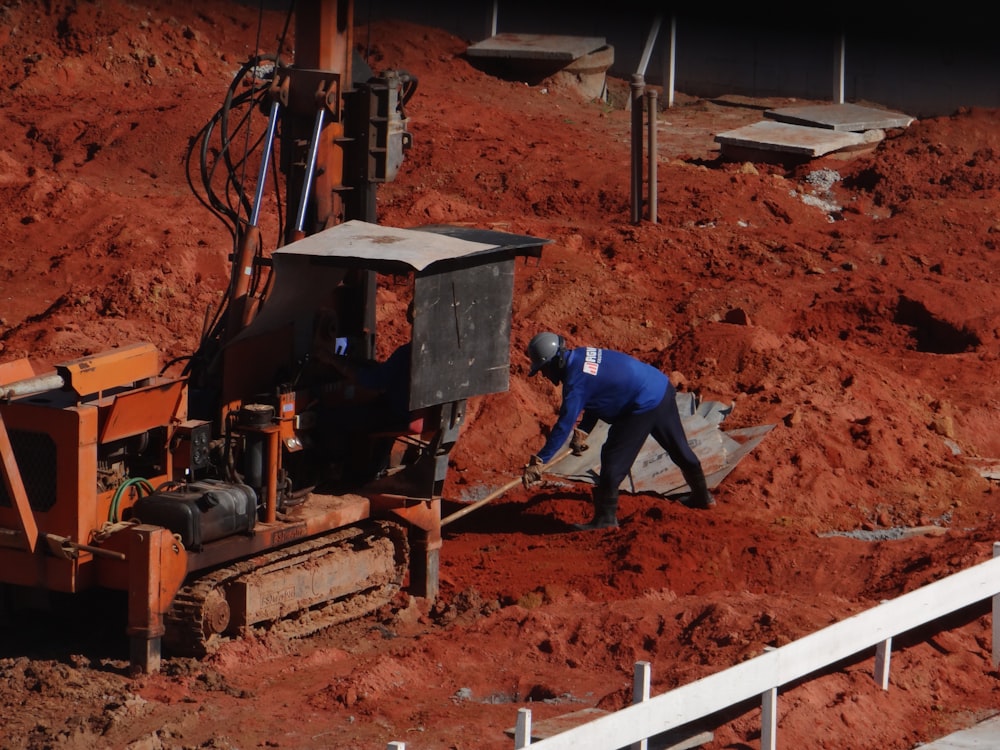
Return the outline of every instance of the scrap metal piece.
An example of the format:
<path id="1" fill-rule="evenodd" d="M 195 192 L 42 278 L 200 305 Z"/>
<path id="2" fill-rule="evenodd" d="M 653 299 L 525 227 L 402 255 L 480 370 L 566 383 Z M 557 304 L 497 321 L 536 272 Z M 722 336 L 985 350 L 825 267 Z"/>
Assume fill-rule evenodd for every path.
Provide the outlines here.
<path id="1" fill-rule="evenodd" d="M 699 402 L 695 393 L 677 393 L 677 402 L 683 426 L 690 446 L 701 462 L 709 489 L 716 488 L 746 454 L 754 449 L 774 426 L 773 424 L 739 429 L 723 432 L 720 427 L 721 422 L 731 413 L 733 406 L 714 401 Z M 630 474 L 621 485 L 621 490 L 632 493 L 652 493 L 667 497 L 691 491 L 680 470 L 656 441 L 650 436 L 644 445 L 633 464 Z M 591 449 L 579 456 L 569 454 L 549 465 L 546 472 L 572 481 L 596 484 L 600 468 L 600 449 L 607 438 L 609 424 L 599 422 L 587 439 Z"/>

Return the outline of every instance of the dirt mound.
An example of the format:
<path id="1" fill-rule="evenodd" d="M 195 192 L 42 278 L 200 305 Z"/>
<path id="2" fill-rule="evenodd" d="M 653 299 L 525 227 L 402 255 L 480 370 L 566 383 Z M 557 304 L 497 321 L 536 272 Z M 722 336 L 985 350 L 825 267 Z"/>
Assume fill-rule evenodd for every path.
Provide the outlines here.
<path id="1" fill-rule="evenodd" d="M 508 747 L 518 707 L 530 705 L 537 720 L 590 706 L 612 709 L 628 704 L 634 662 L 652 662 L 654 695 L 740 661 L 989 557 L 999 529 L 1000 497 L 964 458 L 1000 456 L 1000 302 L 996 282 L 999 113 L 974 108 L 891 132 L 874 152 L 851 159 L 823 158 L 792 169 L 721 161 L 713 135 L 759 119 L 760 109 L 685 98 L 660 115 L 659 222 L 629 222 L 629 112 L 562 89 L 493 79 L 464 60 L 465 42 L 435 28 L 385 21 L 359 34 L 372 69 L 402 68 L 420 81 L 407 110 L 414 141 L 397 179 L 379 192 L 380 221 L 396 226 L 455 223 L 551 238 L 540 260 L 517 264 L 510 391 L 471 401 L 444 497 L 474 500 L 515 477 L 554 419 L 559 394 L 528 374 L 522 348 L 540 328 L 561 332 L 572 345 L 595 344 L 627 351 L 663 369 L 681 389 L 735 406 L 723 428 L 772 424 L 776 427 L 718 488 L 716 510 L 698 513 L 652 495 L 622 496 L 620 531 L 572 535 L 565 526 L 589 516 L 588 488 L 556 481 L 530 493 L 518 487 L 448 527 L 441 557 L 442 596 L 436 604 L 402 599 L 376 616 L 296 643 L 249 636 L 209 663 L 169 660 L 162 674 L 131 680 L 122 652 L 82 639 L 78 631 L 110 610 L 36 630 L 4 622 L 1 656 L 4 747 L 382 747 L 393 739 L 414 747 Z M 0 359 L 30 356 L 42 367 L 128 341 L 152 341 L 167 360 L 190 353 L 227 283 L 231 238 L 191 194 L 187 160 L 192 139 L 221 103 L 232 77 L 257 46 L 272 50 L 285 17 L 220 0 L 200 3 L 10 3 L 0 11 L 3 78 L 0 237 Z M 868 658 L 783 693 L 778 723 L 782 744 L 791 747 L 910 748 L 996 710 L 987 613 L 971 612 L 928 640 L 898 639 L 889 692 L 877 689 Z M 759 738 L 759 713 L 751 709 L 717 726 L 712 747 L 749 747 Z M 941 533 L 855 538 L 840 533 L 933 528 Z"/>

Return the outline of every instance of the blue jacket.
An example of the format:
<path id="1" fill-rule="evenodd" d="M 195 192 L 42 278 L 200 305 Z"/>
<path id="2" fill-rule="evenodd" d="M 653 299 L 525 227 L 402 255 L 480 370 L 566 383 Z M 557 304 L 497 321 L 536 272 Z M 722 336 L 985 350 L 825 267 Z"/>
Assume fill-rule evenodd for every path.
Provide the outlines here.
<path id="1" fill-rule="evenodd" d="M 588 433 L 592 430 L 598 419 L 610 424 L 624 415 L 649 411 L 659 405 L 666 393 L 669 381 L 666 375 L 650 365 L 621 352 L 593 347 L 581 347 L 568 351 L 563 376 L 563 394 L 559 417 L 543 447 L 536 455 L 547 464 L 568 439 L 581 413 L 585 413 L 579 427 Z"/>

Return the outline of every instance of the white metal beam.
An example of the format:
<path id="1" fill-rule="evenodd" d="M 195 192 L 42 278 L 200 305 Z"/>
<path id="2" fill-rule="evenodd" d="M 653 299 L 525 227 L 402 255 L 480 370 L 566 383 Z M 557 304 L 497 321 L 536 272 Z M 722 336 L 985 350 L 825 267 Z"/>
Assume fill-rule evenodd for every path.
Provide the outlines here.
<path id="1" fill-rule="evenodd" d="M 619 748 L 687 724 L 800 679 L 889 639 L 970 605 L 991 598 L 996 606 L 1000 593 L 1000 558 L 993 559 L 942 579 L 730 668 L 532 744 L 538 750 L 573 750 L 584 746 L 592 748 Z"/>

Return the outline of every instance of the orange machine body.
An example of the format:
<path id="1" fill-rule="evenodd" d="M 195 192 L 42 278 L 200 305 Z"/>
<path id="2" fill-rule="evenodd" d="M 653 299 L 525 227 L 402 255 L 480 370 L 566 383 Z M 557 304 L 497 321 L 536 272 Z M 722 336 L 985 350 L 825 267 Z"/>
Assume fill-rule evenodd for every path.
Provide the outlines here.
<path id="1" fill-rule="evenodd" d="M 186 381 L 156 375 L 157 353 L 151 345 L 137 345 L 62 364 L 55 369 L 65 384 L 60 390 L 48 390 L 0 405 L 0 442 L 10 445 L 10 460 L 4 460 L 0 492 L 0 568 L 4 582 L 73 593 L 95 585 L 109 585 L 97 567 L 94 554 L 85 549 L 128 507 L 137 493 L 122 493 L 113 512 L 117 490 L 128 477 L 121 456 L 146 452 L 142 462 L 151 472 L 144 478 L 152 487 L 172 476 L 171 455 L 167 449 L 175 429 L 186 420 Z M 59 547 L 70 540 L 74 546 L 61 555 L 24 555 L 38 544 Z"/>
<path id="2" fill-rule="evenodd" d="M 225 132 L 199 150 L 203 158 L 217 153 L 220 163 L 201 166 L 201 176 L 216 175 L 250 157 L 227 151 L 238 144 L 259 140 L 257 193 L 232 202 L 228 191 L 243 179 L 205 185 L 212 207 L 238 203 L 242 211 L 222 214 L 232 224 L 233 266 L 228 293 L 179 377 L 164 376 L 153 344 L 135 344 L 67 362 L 40 374 L 26 361 L 0 363 L 0 607 L 7 586 L 76 594 L 95 587 L 127 592 L 132 664 L 143 672 L 159 669 L 161 639 L 178 648 L 205 648 L 246 628 L 308 610 L 312 619 L 324 607 L 331 618 L 353 616 L 389 600 L 404 583 L 413 595 L 433 599 L 437 593 L 443 482 L 465 414 L 466 399 L 508 389 L 514 258 L 538 255 L 548 240 L 466 227 L 390 228 L 376 223 L 376 186 L 393 179 L 411 142 L 405 106 L 417 84 L 405 70 L 370 74 L 354 64 L 353 3 L 349 0 L 306 0 L 296 4 L 295 65 L 275 64 L 270 83 L 255 78 L 268 67 L 250 59 L 232 86 L 251 85 L 244 111 L 221 120 L 249 123 L 251 114 L 268 110 L 267 137 L 248 139 Z M 360 366 L 374 364 L 378 278 L 391 278 L 412 300 L 411 362 L 405 392 L 413 420 L 388 433 L 355 413 L 345 417 L 325 402 L 331 383 L 316 352 L 321 343 Z M 286 197 L 268 212 L 263 190 L 268 176 L 278 172 Z M 279 247 L 265 253 L 261 218 L 275 221 Z M 210 138 L 218 129 L 206 126 L 199 137 Z M 385 439 L 396 442 L 386 458 Z"/>

